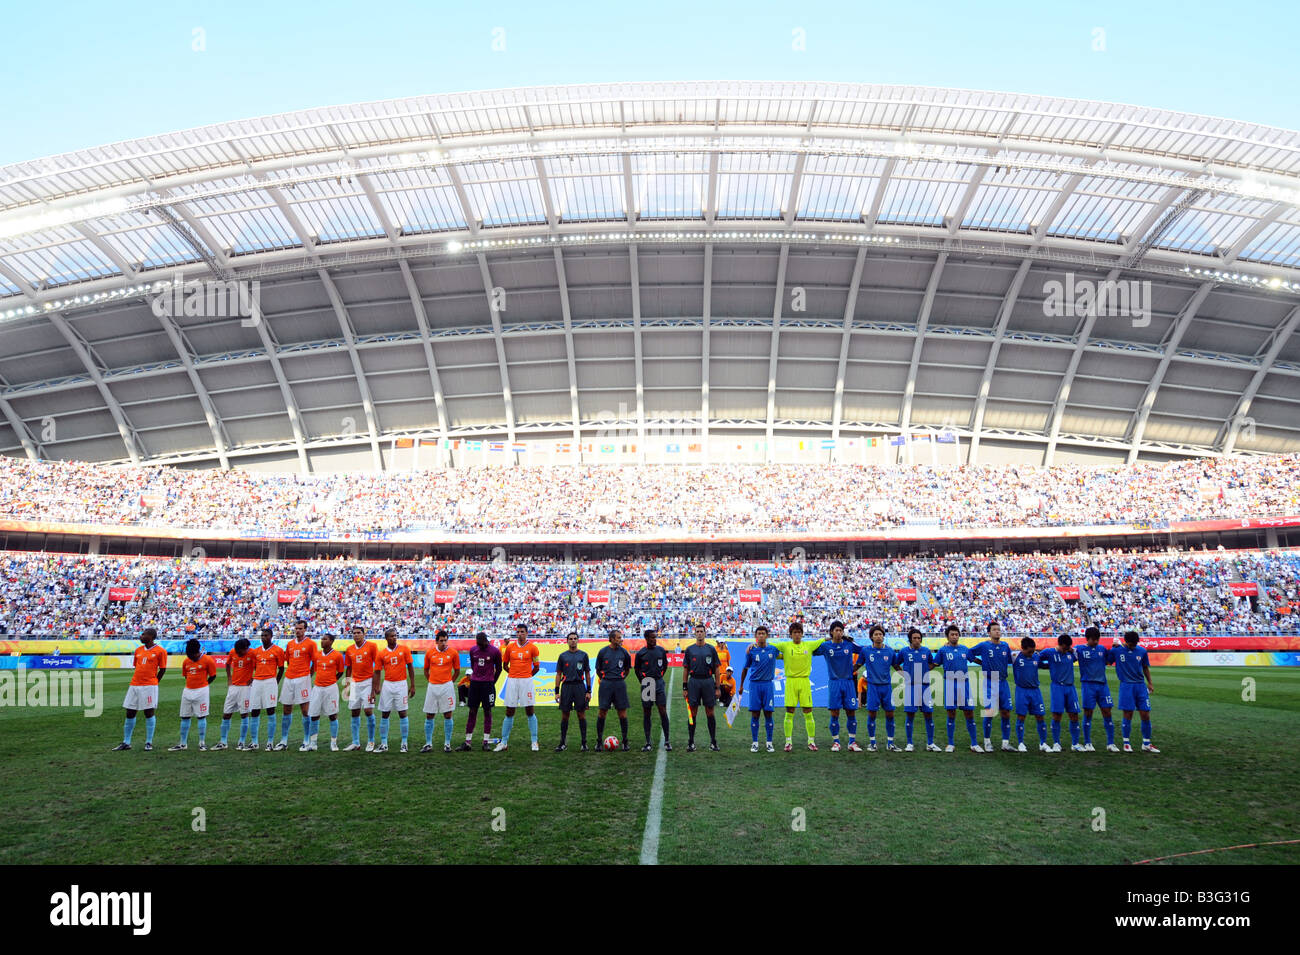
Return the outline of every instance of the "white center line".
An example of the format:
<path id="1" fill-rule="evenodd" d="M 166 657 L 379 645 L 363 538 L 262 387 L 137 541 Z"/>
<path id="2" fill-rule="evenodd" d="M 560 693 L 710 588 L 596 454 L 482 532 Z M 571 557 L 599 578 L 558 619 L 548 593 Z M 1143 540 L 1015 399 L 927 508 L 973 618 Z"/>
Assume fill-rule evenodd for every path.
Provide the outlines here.
<path id="1" fill-rule="evenodd" d="M 646 821 L 639 863 L 643 865 L 657 865 L 660 838 L 664 781 L 666 772 L 667 752 L 663 747 L 663 739 L 658 751 L 650 794 Z M 675 682 L 675 671 L 666 682 L 668 699 L 666 707 L 671 727 L 671 712 L 674 693 L 671 684 Z"/>

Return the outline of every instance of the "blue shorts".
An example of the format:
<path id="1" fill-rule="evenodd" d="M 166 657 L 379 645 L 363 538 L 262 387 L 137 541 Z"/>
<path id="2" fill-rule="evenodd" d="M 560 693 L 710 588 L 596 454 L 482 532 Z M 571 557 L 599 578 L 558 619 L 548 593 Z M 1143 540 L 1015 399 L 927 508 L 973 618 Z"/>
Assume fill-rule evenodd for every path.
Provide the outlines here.
<path id="1" fill-rule="evenodd" d="M 1073 715 L 1080 712 L 1078 696 L 1074 686 L 1052 684 L 1050 688 L 1052 714 L 1068 713 Z"/>
<path id="2" fill-rule="evenodd" d="M 1032 688 L 1017 687 L 1016 694 L 1016 712 L 1018 716 L 1032 715 L 1041 718 L 1044 714 L 1044 706 L 1040 689 Z"/>
<path id="3" fill-rule="evenodd" d="M 774 705 L 774 684 L 770 681 L 760 682 L 756 681 L 750 684 L 748 691 L 749 701 L 748 708 L 752 711 L 763 711 L 772 713 Z"/>
<path id="4" fill-rule="evenodd" d="M 882 709 L 891 713 L 895 710 L 892 700 L 892 686 L 885 684 L 878 684 L 868 683 L 867 690 L 867 703 L 866 708 L 870 713 Z"/>
<path id="5" fill-rule="evenodd" d="M 1137 710 L 1143 712 L 1149 712 L 1150 708 L 1148 688 L 1142 683 L 1120 683 L 1119 690 L 1119 708 L 1123 711 Z"/>
<path id="6" fill-rule="evenodd" d="M 910 714 L 920 711 L 927 715 L 933 714 L 933 706 L 928 702 L 931 698 L 929 688 L 922 682 L 912 682 L 904 681 L 903 705 L 904 711 Z"/>
<path id="7" fill-rule="evenodd" d="M 982 683 L 981 704 L 983 708 L 990 709 L 995 708 L 993 688 L 996 683 L 997 689 L 996 694 L 997 698 L 996 705 L 997 710 L 1010 711 L 1012 708 L 1012 700 L 1010 684 L 1004 675 L 986 672 L 982 674 Z"/>
<path id="8" fill-rule="evenodd" d="M 831 679 L 829 684 L 827 708 L 831 710 L 843 709 L 848 710 L 856 710 L 858 706 L 858 699 L 853 679 Z"/>
<path id="9" fill-rule="evenodd" d="M 1109 689 L 1108 683 L 1084 682 L 1082 686 L 1082 708 L 1089 711 L 1097 707 L 1104 709 L 1110 709 L 1114 707 Z"/>
<path id="10" fill-rule="evenodd" d="M 976 704 L 967 673 L 944 673 L 943 685 L 944 709 L 952 709 L 973 710 Z"/>

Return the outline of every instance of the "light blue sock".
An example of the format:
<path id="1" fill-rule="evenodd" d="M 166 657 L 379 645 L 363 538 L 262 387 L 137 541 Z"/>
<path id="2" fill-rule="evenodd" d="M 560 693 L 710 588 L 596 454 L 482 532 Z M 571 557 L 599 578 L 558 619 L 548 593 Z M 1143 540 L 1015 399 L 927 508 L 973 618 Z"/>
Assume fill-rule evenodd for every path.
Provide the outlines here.
<path id="1" fill-rule="evenodd" d="M 123 742 L 130 746 L 132 740 L 137 717 L 127 717 L 124 721 L 124 731 Z"/>
<path id="2" fill-rule="evenodd" d="M 246 741 L 250 725 L 250 718 L 246 715 L 241 715 L 240 732 L 239 741 L 244 742 Z"/>
<path id="3" fill-rule="evenodd" d="M 351 738 L 354 743 L 360 743 L 360 715 L 354 715 L 351 719 Z"/>
<path id="4" fill-rule="evenodd" d="M 146 717 L 145 727 L 146 729 L 146 744 L 152 743 L 156 726 L 156 716 L 154 717 Z"/>
<path id="5" fill-rule="evenodd" d="M 274 743 L 278 735 L 279 718 L 278 711 L 273 710 L 268 713 L 268 726 L 269 730 L 267 738 L 268 743 Z"/>
<path id="6" fill-rule="evenodd" d="M 379 723 L 380 731 L 380 745 L 387 745 L 390 719 L 386 716 L 382 716 Z"/>
<path id="7" fill-rule="evenodd" d="M 188 745 L 188 740 L 191 720 L 189 717 L 181 718 L 180 729 L 180 742 L 184 745 Z"/>
<path id="8" fill-rule="evenodd" d="M 304 737 L 304 742 L 309 741 L 314 732 L 311 718 L 305 714 L 301 714 L 301 721 Z"/>
<path id="9" fill-rule="evenodd" d="M 503 719 L 501 733 L 501 739 L 503 743 L 508 743 L 512 728 L 513 722 L 513 717 L 508 716 Z"/>
<path id="10" fill-rule="evenodd" d="M 454 720 L 451 718 L 444 718 L 443 724 L 444 734 L 444 746 L 450 747 L 454 730 Z"/>
<path id="11" fill-rule="evenodd" d="M 292 718 L 292 712 L 283 714 L 282 720 L 281 743 L 287 745 L 290 733 Z"/>
<path id="12" fill-rule="evenodd" d="M 248 746 L 253 747 L 257 747 L 261 721 L 260 715 L 253 717 L 249 717 L 248 723 L 249 729 L 249 737 Z"/>
<path id="13" fill-rule="evenodd" d="M 314 718 L 309 718 L 308 737 L 313 738 L 318 735 L 319 727 L 319 717 Z"/>
<path id="14" fill-rule="evenodd" d="M 198 725 L 199 743 L 201 747 L 206 745 L 206 741 L 207 717 L 200 717 L 197 721 Z"/>
<path id="15" fill-rule="evenodd" d="M 431 715 L 426 715 L 425 726 L 426 746 L 432 746 L 434 727 L 434 717 Z"/>
<path id="16" fill-rule="evenodd" d="M 1147 744 L 1151 743 L 1151 734 L 1152 732 L 1151 723 L 1148 718 L 1141 720 L 1141 727 L 1143 742 Z"/>
<path id="17" fill-rule="evenodd" d="M 220 743 L 224 746 L 228 741 L 229 732 L 231 724 L 231 718 L 227 716 L 223 716 L 221 723 L 220 738 Z"/>
<path id="18" fill-rule="evenodd" d="M 401 744 L 407 744 L 409 733 L 409 717 L 404 716 L 399 718 L 399 723 L 401 739 Z"/>
<path id="19" fill-rule="evenodd" d="M 527 720 L 530 734 L 530 741 L 534 743 L 538 742 L 538 719 L 536 715 L 527 716 Z"/>
<path id="20" fill-rule="evenodd" d="M 337 741 L 339 729 L 339 721 L 336 719 L 331 719 L 329 723 L 330 735 L 331 740 Z"/>
<path id="21" fill-rule="evenodd" d="M 373 742 L 375 737 L 376 720 L 373 712 L 366 714 L 367 724 L 367 742 Z"/>

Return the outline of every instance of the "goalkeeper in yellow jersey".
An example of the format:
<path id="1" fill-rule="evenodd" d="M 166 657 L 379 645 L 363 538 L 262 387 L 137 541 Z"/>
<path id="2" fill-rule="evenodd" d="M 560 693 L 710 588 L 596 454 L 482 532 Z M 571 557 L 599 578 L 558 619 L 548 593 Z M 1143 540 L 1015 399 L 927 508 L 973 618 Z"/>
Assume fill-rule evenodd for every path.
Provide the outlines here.
<path id="1" fill-rule="evenodd" d="M 817 751 L 815 740 L 815 721 L 812 714 L 812 693 L 810 677 L 813 652 L 823 643 L 825 639 L 803 640 L 803 625 L 796 621 L 789 626 L 789 640 L 772 641 L 778 656 L 784 661 L 785 703 L 784 731 L 786 739 L 784 748 L 785 752 L 791 752 L 795 709 L 802 706 L 809 750 Z"/>

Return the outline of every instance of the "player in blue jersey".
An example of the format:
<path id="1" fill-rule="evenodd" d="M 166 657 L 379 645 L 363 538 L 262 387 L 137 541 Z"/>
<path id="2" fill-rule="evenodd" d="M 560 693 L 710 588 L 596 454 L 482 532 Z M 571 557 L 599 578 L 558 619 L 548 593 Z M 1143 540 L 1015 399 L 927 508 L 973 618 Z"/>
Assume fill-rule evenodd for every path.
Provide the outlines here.
<path id="1" fill-rule="evenodd" d="M 927 741 L 926 750 L 934 752 L 941 751 L 934 742 L 933 699 L 927 675 L 937 664 L 931 651 L 922 646 L 922 633 L 918 628 L 911 628 L 908 633 L 909 647 L 899 651 L 894 657 L 894 667 L 903 674 L 904 704 L 907 743 L 905 747 L 906 752 L 913 752 L 913 721 L 918 709 L 925 717 Z"/>
<path id="2" fill-rule="evenodd" d="M 1140 711 L 1143 752 L 1160 753 L 1151 741 L 1150 704 L 1149 693 L 1155 690 L 1151 679 L 1147 650 L 1139 645 L 1139 635 L 1135 630 L 1124 633 L 1124 646 L 1112 650 L 1119 683 L 1120 708 L 1123 714 L 1122 724 L 1123 752 L 1131 752 L 1130 735 L 1133 709 Z"/>
<path id="3" fill-rule="evenodd" d="M 992 734 L 992 713 L 995 705 L 1001 717 L 1001 750 L 1012 751 L 1010 723 L 1010 713 L 1012 702 L 1008 669 L 1014 653 L 1009 645 L 1002 642 L 1000 624 L 995 621 L 987 625 L 987 639 L 970 649 L 970 658 L 981 663 L 981 705 L 983 709 L 983 747 L 986 752 L 993 751 Z"/>
<path id="4" fill-rule="evenodd" d="M 1027 752 L 1024 742 L 1024 721 L 1028 714 L 1036 717 L 1041 752 L 1051 752 L 1047 739 L 1044 717 L 1044 709 L 1039 680 L 1039 654 L 1035 652 L 1036 643 L 1031 637 L 1021 639 L 1021 651 L 1013 658 L 1012 669 L 1016 688 L 1015 699 L 1017 718 L 1017 752 Z"/>
<path id="5" fill-rule="evenodd" d="M 832 737 L 831 753 L 841 751 L 840 732 L 840 709 L 847 710 L 848 750 L 854 752 L 862 751 L 856 740 L 858 698 L 854 687 L 855 660 L 861 653 L 861 649 L 851 640 L 845 639 L 844 624 L 836 619 L 829 627 L 830 641 L 821 643 L 813 652 L 813 656 L 825 657 L 829 680 L 828 701 L 830 733 Z"/>
<path id="6" fill-rule="evenodd" d="M 1082 693 L 1082 705 L 1083 713 L 1082 726 L 1084 751 L 1095 752 L 1091 737 L 1093 707 L 1101 708 L 1107 737 L 1107 751 L 1120 752 L 1114 740 L 1113 704 L 1108 684 L 1106 666 L 1114 662 L 1114 650 L 1100 646 L 1100 631 L 1096 626 L 1089 626 L 1085 632 L 1085 645 L 1076 649 Z"/>
<path id="7" fill-rule="evenodd" d="M 945 752 L 953 752 L 955 748 L 955 716 L 957 708 L 963 711 L 972 752 L 984 753 L 977 742 L 974 715 L 975 696 L 971 690 L 969 679 L 970 649 L 959 644 L 960 630 L 956 625 L 949 625 L 945 630 L 946 644 L 940 648 L 937 654 L 938 665 L 942 666 L 943 688 L 943 703 L 947 716 L 948 743 Z"/>
<path id="8" fill-rule="evenodd" d="M 871 646 L 859 652 L 866 679 L 866 690 L 863 704 L 867 710 L 867 724 L 869 739 L 868 752 L 877 752 L 876 721 L 877 711 L 882 708 L 886 711 L 886 750 L 898 753 L 898 748 L 894 743 L 894 706 L 892 698 L 892 669 L 897 654 L 884 644 L 885 631 L 881 625 L 873 625 L 870 629 Z"/>
<path id="9" fill-rule="evenodd" d="M 1039 667 L 1049 671 L 1052 718 L 1053 752 L 1060 752 L 1061 720 L 1063 714 L 1069 713 L 1072 744 L 1071 749 L 1076 752 L 1083 751 L 1079 737 L 1079 703 L 1074 681 L 1074 665 L 1078 657 L 1072 648 L 1072 639 L 1063 633 L 1058 638 L 1056 647 L 1045 650 L 1040 654 Z"/>
<path id="10" fill-rule="evenodd" d="M 751 716 L 751 752 L 759 753 L 759 718 L 761 712 L 764 716 L 766 733 L 766 752 L 776 752 L 773 741 L 774 725 L 773 713 L 774 705 L 774 689 L 773 682 L 777 652 L 775 648 L 768 645 L 769 631 L 764 625 L 755 629 L 755 642 L 746 650 L 745 661 L 737 688 L 737 696 L 743 698 L 747 677 L 750 685 L 749 707 Z"/>

